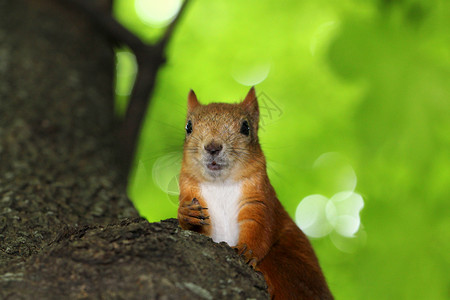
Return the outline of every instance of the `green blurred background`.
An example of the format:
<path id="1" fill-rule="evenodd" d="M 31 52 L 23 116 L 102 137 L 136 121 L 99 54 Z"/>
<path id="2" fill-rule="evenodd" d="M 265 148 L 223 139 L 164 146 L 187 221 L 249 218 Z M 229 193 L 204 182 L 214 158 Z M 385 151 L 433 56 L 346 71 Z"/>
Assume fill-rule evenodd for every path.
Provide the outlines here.
<path id="1" fill-rule="evenodd" d="M 282 202 L 293 218 L 302 199 L 312 194 L 321 194 L 328 198 L 341 190 L 351 190 L 361 195 L 364 203 L 355 237 L 347 238 L 331 233 L 312 240 L 333 293 L 337 299 L 450 299 L 450 121 L 450 0 L 359 1 L 355 0 L 331 1 L 312 0 L 268 1 L 197 0 L 191 2 L 169 45 L 167 63 L 159 73 L 147 120 L 144 125 L 129 193 L 140 213 L 151 221 L 175 217 L 177 205 L 177 179 L 182 151 L 186 97 L 190 88 L 194 89 L 201 102 L 236 102 L 243 99 L 251 85 L 256 85 L 262 113 L 260 140 L 268 161 L 269 176 Z M 147 42 L 156 41 L 179 6 L 179 0 L 115 0 L 115 14 L 122 23 Z M 136 69 L 132 55 L 124 48 L 117 51 L 117 113 L 122 115 Z M 334 160 L 317 167 L 321 159 L 331 153 Z"/>

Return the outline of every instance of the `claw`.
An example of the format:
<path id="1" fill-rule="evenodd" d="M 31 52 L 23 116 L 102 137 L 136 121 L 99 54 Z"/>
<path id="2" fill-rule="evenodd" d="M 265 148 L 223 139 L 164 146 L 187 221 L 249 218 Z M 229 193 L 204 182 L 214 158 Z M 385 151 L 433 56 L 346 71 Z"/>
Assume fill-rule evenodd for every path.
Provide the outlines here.
<path id="1" fill-rule="evenodd" d="M 252 267 L 252 269 L 256 270 L 257 261 L 256 258 L 251 258 L 247 264 L 251 266 L 249 267 Z"/>
<path id="2" fill-rule="evenodd" d="M 201 206 L 189 204 L 189 205 L 186 206 L 191 210 L 200 211 L 202 210 L 202 207 Z"/>
<path id="3" fill-rule="evenodd" d="M 234 249 L 238 255 L 240 255 L 246 264 L 247 264 L 255 270 L 258 270 L 257 266 L 258 262 L 257 258 L 253 256 L 253 252 L 251 249 L 250 250 L 246 244 L 241 244 L 241 245 L 234 247 Z"/>
<path id="4" fill-rule="evenodd" d="M 202 210 L 207 210 L 207 208 L 205 207 L 203 207 L 197 204 L 193 205 L 195 204 L 189 204 L 185 206 L 191 210 L 201 211 Z"/>
<path id="5" fill-rule="evenodd" d="M 238 252 L 239 255 L 243 255 L 246 251 L 247 249 L 247 245 L 245 244 L 243 244 L 241 249 L 237 248 Z"/>

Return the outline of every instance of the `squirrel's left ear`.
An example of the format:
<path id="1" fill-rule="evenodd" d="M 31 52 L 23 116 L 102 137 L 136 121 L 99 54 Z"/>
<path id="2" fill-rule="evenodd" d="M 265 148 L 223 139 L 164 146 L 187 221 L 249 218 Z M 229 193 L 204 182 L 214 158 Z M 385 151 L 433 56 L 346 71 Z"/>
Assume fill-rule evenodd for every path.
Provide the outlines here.
<path id="1" fill-rule="evenodd" d="M 257 121 L 259 120 L 259 106 L 257 100 L 255 89 L 254 87 L 251 87 L 246 97 L 242 103 L 243 108 Z"/>

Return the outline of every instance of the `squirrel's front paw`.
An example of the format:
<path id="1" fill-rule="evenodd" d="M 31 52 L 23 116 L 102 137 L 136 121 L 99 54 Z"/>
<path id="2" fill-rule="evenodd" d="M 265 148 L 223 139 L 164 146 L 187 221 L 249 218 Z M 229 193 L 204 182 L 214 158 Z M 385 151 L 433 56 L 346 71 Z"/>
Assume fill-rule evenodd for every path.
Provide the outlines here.
<path id="1" fill-rule="evenodd" d="M 250 265 L 254 270 L 259 271 L 259 270 L 257 267 L 258 260 L 257 259 L 254 255 L 253 257 L 253 252 L 251 249 L 250 250 L 246 244 L 240 244 L 232 248 L 244 259 L 244 260 L 246 264 Z"/>
<path id="2" fill-rule="evenodd" d="M 198 199 L 194 198 L 191 202 L 185 202 L 181 203 L 178 212 L 178 219 L 180 223 L 184 223 L 193 226 L 205 226 L 210 225 L 209 218 L 210 218 L 207 212 L 207 208 L 200 205 Z"/>

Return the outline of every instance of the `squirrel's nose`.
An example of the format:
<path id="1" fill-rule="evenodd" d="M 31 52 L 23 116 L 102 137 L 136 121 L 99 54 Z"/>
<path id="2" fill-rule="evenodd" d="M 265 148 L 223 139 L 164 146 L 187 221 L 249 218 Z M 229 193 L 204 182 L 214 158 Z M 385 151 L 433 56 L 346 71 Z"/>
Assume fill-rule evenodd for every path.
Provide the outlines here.
<path id="1" fill-rule="evenodd" d="M 216 142 L 212 142 L 210 143 L 204 147 L 206 151 L 210 154 L 214 156 L 215 155 L 219 154 L 219 153 L 223 148 L 224 147 L 220 144 L 214 143 Z"/>

